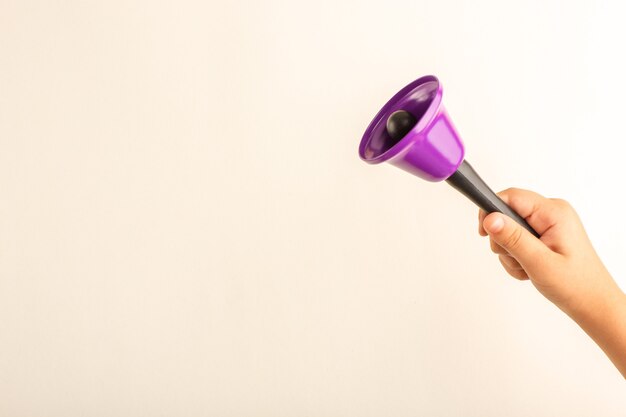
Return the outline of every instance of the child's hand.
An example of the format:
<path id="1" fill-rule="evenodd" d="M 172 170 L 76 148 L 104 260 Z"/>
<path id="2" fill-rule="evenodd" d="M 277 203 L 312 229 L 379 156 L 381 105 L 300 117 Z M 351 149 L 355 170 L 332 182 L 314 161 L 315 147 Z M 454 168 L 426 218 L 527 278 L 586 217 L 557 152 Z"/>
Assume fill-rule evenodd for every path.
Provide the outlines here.
<path id="1" fill-rule="evenodd" d="M 516 189 L 509 189 L 497 194 L 539 233 L 540 239 L 536 238 L 510 218 L 500 213 L 479 213 L 479 233 L 484 236 L 489 235 L 492 251 L 499 255 L 500 261 L 508 273 L 519 280 L 529 279 L 541 293 L 576 321 L 583 329 L 605 352 L 626 379 L 626 297 L 613 280 L 594 250 L 575 211 L 567 202 L 557 199 L 549 199 L 533 192 Z"/>
<path id="2" fill-rule="evenodd" d="M 543 295 L 572 317 L 585 313 L 590 309 L 598 309 L 609 299 L 622 294 L 595 252 L 579 218 L 574 209 L 564 200 L 546 198 L 534 192 L 517 189 L 509 189 L 497 194 L 537 231 L 542 238 L 537 239 L 510 218 L 500 213 L 492 213 L 487 215 L 481 210 L 479 214 L 479 233 L 483 236 L 489 235 L 492 251 L 499 255 L 499 259 L 505 269 L 511 276 L 522 280 L 529 279 Z"/>

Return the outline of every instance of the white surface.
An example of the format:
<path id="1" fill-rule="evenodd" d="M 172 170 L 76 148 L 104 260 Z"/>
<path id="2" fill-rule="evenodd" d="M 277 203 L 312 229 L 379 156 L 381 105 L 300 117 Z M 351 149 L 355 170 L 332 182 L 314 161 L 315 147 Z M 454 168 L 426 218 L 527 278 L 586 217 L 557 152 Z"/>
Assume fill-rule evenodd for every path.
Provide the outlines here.
<path id="1" fill-rule="evenodd" d="M 467 157 L 494 189 L 517 186 L 569 199 L 577 208 L 605 262 L 622 286 L 626 285 L 623 146 L 625 13 L 619 2 L 545 1 L 480 1 L 334 2 L 0 2 L 0 416 L 416 416 L 624 416 L 626 411 L 623 379 L 583 331 L 526 284 L 507 277 L 476 231 L 476 209 L 447 185 L 425 183 L 389 166 L 367 166 L 356 157 L 362 131 L 381 105 L 398 89 L 421 74 L 436 73 L 445 85 L 445 104 L 466 141 Z"/>

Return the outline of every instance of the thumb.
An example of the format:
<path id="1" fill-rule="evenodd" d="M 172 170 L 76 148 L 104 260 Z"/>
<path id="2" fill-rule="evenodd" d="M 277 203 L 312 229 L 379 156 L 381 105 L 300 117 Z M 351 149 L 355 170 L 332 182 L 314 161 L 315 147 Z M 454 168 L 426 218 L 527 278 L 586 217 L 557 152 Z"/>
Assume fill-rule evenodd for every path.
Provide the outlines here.
<path id="1" fill-rule="evenodd" d="M 484 219 L 483 226 L 491 239 L 502 247 L 514 257 L 523 266 L 530 264 L 545 256 L 550 252 L 546 245 L 511 218 L 501 213 L 495 212 L 490 214 Z"/>

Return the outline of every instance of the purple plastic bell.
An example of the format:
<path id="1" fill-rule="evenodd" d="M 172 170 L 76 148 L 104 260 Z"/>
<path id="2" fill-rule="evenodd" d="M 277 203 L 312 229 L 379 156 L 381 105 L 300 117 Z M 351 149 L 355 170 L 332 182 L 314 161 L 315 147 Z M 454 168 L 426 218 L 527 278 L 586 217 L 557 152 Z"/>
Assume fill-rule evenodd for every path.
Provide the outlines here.
<path id="1" fill-rule="evenodd" d="M 465 195 L 487 213 L 501 212 L 512 218 L 535 236 L 539 237 L 538 233 L 520 216 L 505 203 L 493 192 L 464 158 L 464 149 L 462 141 L 442 103 L 443 90 L 440 82 L 435 76 L 429 75 L 420 78 L 410 83 L 391 98 L 376 115 L 365 131 L 359 147 L 360 158 L 371 164 L 387 162 L 425 180 L 436 182 L 444 180 Z"/>

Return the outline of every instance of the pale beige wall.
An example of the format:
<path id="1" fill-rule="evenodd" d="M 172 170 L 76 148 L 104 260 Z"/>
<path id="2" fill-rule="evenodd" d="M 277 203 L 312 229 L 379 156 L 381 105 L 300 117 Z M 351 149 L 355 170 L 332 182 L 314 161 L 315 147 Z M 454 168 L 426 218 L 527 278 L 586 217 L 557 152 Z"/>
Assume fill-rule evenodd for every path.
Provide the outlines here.
<path id="1" fill-rule="evenodd" d="M 515 185 L 570 199 L 578 208 L 599 251 L 622 285 L 626 282 L 623 164 L 624 62 L 622 56 L 625 14 L 618 3 L 555 1 L 268 2 L 109 1 L 0 1 L 0 417 L 70 416 L 622 416 L 626 414 L 624 382 L 605 357 L 579 329 L 529 285 L 507 278 L 476 231 L 476 209 L 445 184 L 428 184 L 387 166 L 367 166 L 357 158 L 357 143 L 370 118 L 393 92 L 421 74 L 436 73 L 445 85 L 445 102 L 466 142 L 468 158 L 496 190 Z"/>

